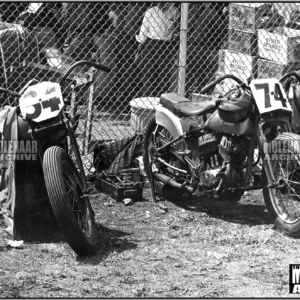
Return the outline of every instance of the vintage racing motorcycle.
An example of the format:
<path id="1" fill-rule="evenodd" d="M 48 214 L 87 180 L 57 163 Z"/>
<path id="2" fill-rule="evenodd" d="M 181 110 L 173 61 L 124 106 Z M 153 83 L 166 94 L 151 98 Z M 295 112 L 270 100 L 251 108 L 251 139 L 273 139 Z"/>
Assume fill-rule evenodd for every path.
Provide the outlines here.
<path id="1" fill-rule="evenodd" d="M 97 241 L 97 229 L 92 208 L 88 196 L 88 185 L 73 128 L 70 111 L 66 110 L 66 106 L 71 104 L 63 97 L 61 88 L 71 72 L 77 67 L 86 64 L 106 72 L 110 71 L 110 67 L 87 61 L 79 61 L 70 66 L 58 83 L 48 82 L 43 82 L 28 86 L 24 92 L 20 94 L 3 88 L 0 89 L 0 93 L 8 94 L 19 99 L 19 104 L 16 109 L 17 113 L 18 141 L 35 141 L 37 150 L 37 160 L 21 161 L 16 161 L 16 170 L 15 175 L 17 200 L 14 214 L 20 213 L 21 217 L 24 209 L 31 204 L 32 198 L 40 198 L 35 191 L 40 190 L 42 195 L 47 191 L 46 200 L 50 202 L 58 224 L 66 240 L 73 250 L 79 255 L 86 256 L 95 252 Z M 2 177 L 1 187 L 5 186 L 5 169 L 2 168 Z M 71 159 L 71 148 L 73 155 Z"/>
<path id="2" fill-rule="evenodd" d="M 236 87 L 224 95 L 216 99 L 215 103 L 193 102 L 175 93 L 162 94 L 154 116 L 148 123 L 144 132 L 144 161 L 146 172 L 152 187 L 152 194 L 155 202 L 158 198 L 169 198 L 182 195 L 207 196 L 217 199 L 224 199 L 238 201 L 245 191 L 262 189 L 264 198 L 268 211 L 274 219 L 275 225 L 291 237 L 300 237 L 300 136 L 291 132 L 291 123 L 292 109 L 287 96 L 286 90 L 282 84 L 287 80 L 299 79 L 299 74 L 292 72 L 287 74 L 280 79 L 255 79 L 248 85 L 232 74 L 223 75 L 202 89 L 200 95 L 208 92 L 225 79 L 230 79 L 237 82 Z"/>

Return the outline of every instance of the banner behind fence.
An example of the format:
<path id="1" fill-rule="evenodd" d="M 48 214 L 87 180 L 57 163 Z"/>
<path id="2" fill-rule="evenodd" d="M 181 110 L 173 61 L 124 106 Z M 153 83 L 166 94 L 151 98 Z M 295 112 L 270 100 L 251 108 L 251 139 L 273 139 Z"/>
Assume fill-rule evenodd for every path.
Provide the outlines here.
<path id="1" fill-rule="evenodd" d="M 93 148 L 102 141 L 118 139 L 129 136 L 142 129 L 151 115 L 161 93 L 178 92 L 179 80 L 185 80 L 185 96 L 190 99 L 200 101 L 208 98 L 200 96 L 199 92 L 208 82 L 225 73 L 231 73 L 246 81 L 256 78 L 269 77 L 279 78 L 288 71 L 299 69 L 300 55 L 300 9 L 296 3 L 192 3 L 188 4 L 172 3 L 107 3 L 103 2 L 81 3 L 5 3 L 0 4 L 2 22 L 0 27 L 1 85 L 19 92 L 32 79 L 52 81 L 58 81 L 71 63 L 84 59 L 96 61 L 114 68 L 109 74 L 87 68 L 77 69 L 71 75 L 63 90 L 75 114 L 74 119 L 78 124 L 77 133 L 86 169 L 91 169 Z M 234 84 L 230 79 L 220 84 L 209 94 L 216 95 L 227 92 Z M 12 103 L 14 99 L 0 97 L 2 106 Z M 187 9 L 185 27 L 182 23 L 184 9 Z M 185 74 L 184 79 L 178 74 Z M 185 38 L 183 31 L 187 33 Z"/>

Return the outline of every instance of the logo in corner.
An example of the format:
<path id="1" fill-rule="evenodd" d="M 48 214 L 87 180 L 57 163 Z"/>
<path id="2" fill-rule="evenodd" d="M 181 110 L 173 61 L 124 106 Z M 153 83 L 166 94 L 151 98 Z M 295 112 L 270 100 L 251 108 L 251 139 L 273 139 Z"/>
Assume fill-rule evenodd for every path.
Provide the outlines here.
<path id="1" fill-rule="evenodd" d="M 300 264 L 290 264 L 289 267 L 289 293 L 292 294 L 299 294 L 300 296 Z"/>

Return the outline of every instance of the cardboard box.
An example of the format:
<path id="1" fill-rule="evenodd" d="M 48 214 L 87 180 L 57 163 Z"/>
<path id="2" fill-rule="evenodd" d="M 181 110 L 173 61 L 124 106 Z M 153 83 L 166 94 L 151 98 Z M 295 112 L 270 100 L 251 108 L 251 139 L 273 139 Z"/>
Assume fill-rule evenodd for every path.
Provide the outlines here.
<path id="1" fill-rule="evenodd" d="M 285 66 L 272 61 L 267 60 L 263 59 L 257 59 L 256 64 L 257 62 L 257 69 L 256 78 L 260 79 L 261 78 L 273 78 L 280 79 L 283 75 L 284 70 Z"/>
<path id="2" fill-rule="evenodd" d="M 235 74 L 242 79 L 247 79 L 252 76 L 253 57 L 252 56 L 227 50 L 220 50 L 219 53 L 219 66 L 218 71 L 219 73 L 228 74 Z"/>
<path id="3" fill-rule="evenodd" d="M 300 30 L 298 29 L 288 27 L 284 26 L 278 26 L 280 27 L 275 27 L 272 31 L 272 33 L 281 34 L 279 35 L 294 37 L 299 37 L 300 35 Z"/>
<path id="4" fill-rule="evenodd" d="M 258 7 L 262 5 L 261 3 L 230 3 L 229 10 L 229 28 L 232 29 L 244 30 L 250 32 L 254 33 L 255 32 L 257 27 L 258 27 L 259 17 L 257 13 L 258 11 Z"/>
<path id="5" fill-rule="evenodd" d="M 219 66 L 218 71 L 215 75 L 215 79 L 225 74 L 231 74 L 237 77 L 246 82 L 249 78 L 253 77 L 253 71 L 252 71 L 255 60 L 252 56 L 227 50 L 219 50 Z M 222 83 L 217 85 L 213 93 L 213 95 L 219 94 L 223 95 L 232 89 L 237 85 L 237 82 L 231 79 L 225 79 Z"/>
<path id="6" fill-rule="evenodd" d="M 290 28 L 283 27 L 282 32 L 286 35 L 271 32 L 266 30 L 258 30 L 258 55 L 263 58 L 270 60 L 272 60 L 276 62 L 284 65 L 290 62 L 296 61 L 300 59 L 300 36 L 293 36 L 294 32 L 289 35 Z"/>
<path id="7" fill-rule="evenodd" d="M 290 72 L 295 71 L 299 71 L 300 69 L 300 61 L 296 62 L 293 62 L 289 63 L 286 65 L 284 67 L 283 75 Z"/>
<path id="8" fill-rule="evenodd" d="M 258 58 L 257 61 L 257 72 L 255 78 L 277 78 L 278 80 L 285 74 L 293 71 L 297 71 L 300 70 L 300 61 L 293 62 L 286 64 L 288 65 L 283 65 L 270 60 L 262 59 Z"/>
<path id="9" fill-rule="evenodd" d="M 229 28 L 228 36 L 228 40 L 224 48 L 229 50 L 230 51 L 241 53 L 253 56 L 257 56 L 257 35 L 258 34 L 245 31 L 230 29 Z"/>
<path id="10" fill-rule="evenodd" d="M 286 23 L 290 22 L 291 21 L 296 21 L 297 17 L 294 12 L 298 10 L 297 9 L 298 3 L 292 3 L 286 2 L 282 3 L 273 3 L 273 5 L 277 10 L 280 15 L 284 18 Z"/>
<path id="11" fill-rule="evenodd" d="M 258 28 L 267 28 L 281 25 L 285 24 L 284 23 L 283 17 L 278 14 L 277 10 L 274 10 L 274 7 L 269 4 L 263 3 L 231 3 L 229 7 L 229 28 L 231 29 L 242 30 L 250 32 L 255 33 Z"/>

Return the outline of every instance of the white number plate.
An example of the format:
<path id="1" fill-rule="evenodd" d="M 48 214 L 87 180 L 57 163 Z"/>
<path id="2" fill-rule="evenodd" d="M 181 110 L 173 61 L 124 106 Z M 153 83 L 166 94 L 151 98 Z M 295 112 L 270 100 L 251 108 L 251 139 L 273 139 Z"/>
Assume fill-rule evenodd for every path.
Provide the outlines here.
<path id="1" fill-rule="evenodd" d="M 255 79 L 251 81 L 250 87 L 257 105 L 259 110 L 261 114 L 272 111 L 277 110 L 286 110 L 292 113 L 292 109 L 284 90 L 282 86 L 278 80 L 274 78 L 269 79 Z"/>
<path id="2" fill-rule="evenodd" d="M 21 112 L 24 118 L 30 119 L 36 122 L 40 122 L 57 116 L 64 106 L 64 104 L 61 92 L 60 85 L 57 83 L 47 82 L 43 82 L 29 87 L 23 94 L 19 101 Z"/>

